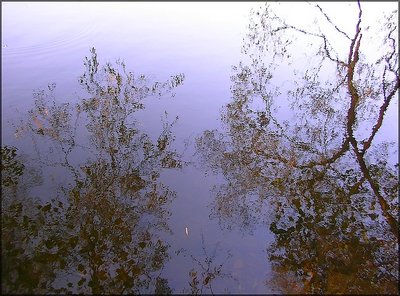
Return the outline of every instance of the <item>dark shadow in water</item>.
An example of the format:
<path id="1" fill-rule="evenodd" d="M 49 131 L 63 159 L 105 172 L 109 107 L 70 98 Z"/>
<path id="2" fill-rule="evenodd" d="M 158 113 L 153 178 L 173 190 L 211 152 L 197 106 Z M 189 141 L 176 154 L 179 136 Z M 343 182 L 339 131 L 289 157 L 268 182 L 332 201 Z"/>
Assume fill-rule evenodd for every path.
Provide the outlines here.
<path id="1" fill-rule="evenodd" d="M 168 245 L 161 239 L 161 233 L 170 231 L 168 225 L 169 207 L 176 194 L 159 181 L 160 173 L 163 169 L 179 168 L 183 165 L 177 152 L 170 147 L 174 137 L 171 130 L 174 123 L 164 120 L 161 134 L 155 142 L 141 129 L 135 119 L 135 113 L 145 107 L 143 100 L 147 97 L 166 94 L 183 82 L 184 75 L 173 76 L 165 83 L 150 83 L 144 75 L 136 76 L 126 70 L 122 62 L 99 67 L 96 51 L 92 48 L 90 57 L 85 59 L 85 71 L 78 81 L 90 96 L 75 105 L 68 103 L 56 103 L 53 93 L 55 85 L 49 85 L 49 90 L 35 92 L 35 105 L 26 120 L 21 123 L 17 131 L 19 136 L 32 136 L 36 159 L 24 159 L 17 154 L 14 147 L 2 146 L 2 293 L 85 293 L 104 294 L 147 293 L 172 293 L 167 280 L 159 276 L 168 257 Z M 42 175 L 54 168 L 62 170 L 60 184 L 57 190 L 44 193 L 46 198 L 33 196 L 29 190 L 44 181 Z"/>
<path id="2" fill-rule="evenodd" d="M 268 248 L 269 259 L 273 265 L 273 275 L 266 283 L 284 293 L 398 293 L 398 182 L 397 167 L 388 162 L 389 149 L 393 147 L 393 143 L 373 141 L 379 133 L 387 108 L 398 92 L 399 84 L 397 41 L 394 36 L 396 13 L 387 19 L 382 31 L 383 42 L 389 45 L 385 54 L 373 65 L 364 60 L 363 51 L 368 45 L 361 42 L 361 8 L 359 7 L 359 18 L 355 20 L 355 34 L 350 37 L 335 26 L 334 29 L 340 34 L 344 34 L 349 46 L 344 55 L 346 59 L 340 60 L 327 36 L 310 28 L 297 28 L 275 15 L 270 4 L 252 13 L 248 36 L 244 41 L 245 60 L 233 68 L 232 83 L 232 100 L 222 111 L 223 130 L 206 131 L 196 139 L 197 153 L 209 169 L 224 174 L 226 183 L 214 188 L 215 199 L 211 215 L 219 219 L 222 226 L 231 227 L 237 226 L 250 232 L 258 223 L 268 223 L 276 238 Z M 294 68 L 293 81 L 289 80 L 284 89 L 281 79 L 275 79 L 274 75 L 281 75 L 280 68 L 290 69 L 296 66 L 296 39 L 291 39 L 292 34 L 305 43 L 310 40 L 317 51 L 305 68 Z M 287 103 L 287 112 L 280 112 L 274 107 Z M 320 17 L 331 22 L 323 13 Z"/>

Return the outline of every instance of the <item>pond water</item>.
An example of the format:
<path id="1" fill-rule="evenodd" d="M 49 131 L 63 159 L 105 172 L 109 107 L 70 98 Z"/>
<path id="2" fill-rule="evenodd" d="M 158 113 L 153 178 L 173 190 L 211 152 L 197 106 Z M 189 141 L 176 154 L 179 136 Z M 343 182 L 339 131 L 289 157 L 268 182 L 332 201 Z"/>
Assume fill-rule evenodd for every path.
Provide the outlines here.
<path id="1" fill-rule="evenodd" d="M 179 3 L 174 2 L 22 3 L 2 2 L 2 293 L 173 293 L 203 294 L 234 293 L 398 293 L 398 287 L 398 87 L 398 17 L 394 3 L 362 6 L 362 41 L 356 26 L 359 16 L 358 3 L 328 4 L 320 8 L 301 3 L 296 7 L 270 7 L 286 15 L 282 22 L 261 2 L 211 3 L 207 2 Z"/>

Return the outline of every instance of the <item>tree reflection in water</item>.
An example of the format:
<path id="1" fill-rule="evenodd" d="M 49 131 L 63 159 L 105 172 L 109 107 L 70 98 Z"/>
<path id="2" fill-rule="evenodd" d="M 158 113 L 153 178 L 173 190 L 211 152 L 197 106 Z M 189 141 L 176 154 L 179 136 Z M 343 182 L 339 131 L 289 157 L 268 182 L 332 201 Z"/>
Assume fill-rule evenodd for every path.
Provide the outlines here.
<path id="1" fill-rule="evenodd" d="M 22 159 L 13 147 L 2 147 L 2 293 L 99 293 L 116 294 L 153 292 L 170 293 L 168 281 L 160 276 L 165 261 L 169 259 L 168 246 L 161 238 L 160 234 L 169 230 L 167 220 L 170 214 L 168 207 L 176 194 L 158 180 L 162 169 L 182 167 L 180 155 L 170 147 L 174 137 L 171 130 L 174 122 L 170 123 L 165 118 L 161 134 L 155 142 L 144 132 L 139 129 L 135 117 L 137 111 L 145 108 L 143 100 L 147 97 L 166 94 L 183 82 L 184 75 L 173 76 L 165 83 L 150 83 L 144 75 L 138 76 L 126 71 L 124 63 L 108 64 L 100 68 L 95 49 L 91 49 L 91 57 L 85 59 L 85 72 L 78 80 L 90 96 L 76 105 L 56 103 L 53 94 L 55 85 L 49 85 L 49 91 L 35 92 L 35 106 L 29 113 L 29 118 L 22 122 L 17 131 L 18 136 L 31 135 L 38 157 L 31 163 Z M 58 191 L 49 193 L 51 200 L 44 201 L 29 195 L 29 187 L 35 186 L 33 176 L 26 171 L 28 165 L 45 170 L 56 167 L 62 168 L 65 179 Z"/>
<path id="2" fill-rule="evenodd" d="M 358 17 L 355 21 L 355 32 L 351 35 L 340 30 L 317 4 L 311 4 L 320 14 L 320 21 L 324 21 L 348 43 L 347 51 L 339 48 L 318 27 L 302 28 L 294 26 L 274 13 L 273 4 L 267 4 L 264 8 L 253 12 L 247 37 L 243 46 L 246 60 L 233 67 L 232 101 L 222 110 L 222 121 L 226 129 L 206 131 L 196 140 L 197 152 L 212 171 L 224 173 L 226 184 L 216 187 L 212 215 L 229 227 L 235 225 L 250 231 L 258 222 L 268 222 L 276 240 L 268 247 L 269 258 L 273 265 L 275 275 L 266 283 L 285 293 L 398 293 L 398 178 L 395 167 L 387 160 L 394 143 L 374 141 L 381 128 L 388 106 L 397 96 L 400 83 L 398 65 L 397 10 L 386 19 L 381 32 L 384 53 L 374 62 L 369 62 L 364 54 L 367 44 L 362 39 L 362 8 L 358 3 Z M 312 53 L 306 65 L 300 65 L 296 57 L 300 56 L 297 40 L 312 44 L 307 50 Z M 290 119 L 275 107 L 287 102 L 294 115 Z M 281 68 L 289 69 L 283 74 L 288 76 L 284 89 L 279 78 Z"/>
<path id="3" fill-rule="evenodd" d="M 220 241 L 215 244 L 214 248 L 211 252 L 207 249 L 203 233 L 201 235 L 202 253 L 200 257 L 195 257 L 184 249 L 178 250 L 176 254 L 182 253 L 184 257 L 190 257 L 194 266 L 189 272 L 190 281 L 189 282 L 190 289 L 185 289 L 181 292 L 185 294 L 198 295 L 209 294 L 214 295 L 213 285 L 216 280 L 226 278 L 231 279 L 236 282 L 239 281 L 233 277 L 231 273 L 227 273 L 223 270 L 224 265 L 232 256 L 230 252 L 226 250 L 227 256 L 221 261 L 217 262 L 221 254 L 216 254 L 221 251 L 219 245 Z M 229 294 L 229 287 L 225 287 L 224 292 Z"/>

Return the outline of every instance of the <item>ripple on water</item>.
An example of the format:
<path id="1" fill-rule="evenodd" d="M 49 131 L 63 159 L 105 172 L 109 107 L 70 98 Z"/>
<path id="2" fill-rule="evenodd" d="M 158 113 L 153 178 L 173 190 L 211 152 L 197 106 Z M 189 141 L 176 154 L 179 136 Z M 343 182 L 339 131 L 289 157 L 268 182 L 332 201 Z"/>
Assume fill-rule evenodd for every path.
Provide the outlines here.
<path id="1" fill-rule="evenodd" d="M 13 45 L 12 39 L 2 44 L 2 57 L 10 59 L 21 58 L 34 56 L 37 57 L 42 55 L 46 55 L 63 52 L 72 48 L 78 47 L 83 41 L 88 39 L 95 31 L 95 27 L 93 22 L 85 24 L 80 24 L 74 27 L 69 33 L 61 32 L 56 36 L 50 36 L 56 34 L 54 33 L 49 36 L 43 36 L 40 41 L 35 44 L 26 45 L 26 42 L 20 42 L 16 41 Z M 40 36 L 39 32 L 37 36 Z M 24 45 L 18 45 L 22 43 Z"/>

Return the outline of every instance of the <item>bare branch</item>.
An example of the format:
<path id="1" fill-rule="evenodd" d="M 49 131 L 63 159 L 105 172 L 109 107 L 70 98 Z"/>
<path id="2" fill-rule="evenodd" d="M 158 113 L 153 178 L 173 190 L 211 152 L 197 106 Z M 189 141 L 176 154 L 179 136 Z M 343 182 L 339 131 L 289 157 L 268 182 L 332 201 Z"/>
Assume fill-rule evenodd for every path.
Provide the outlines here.
<path id="1" fill-rule="evenodd" d="M 326 56 L 332 61 L 345 67 L 348 67 L 348 64 L 344 63 L 344 62 L 337 59 L 332 58 L 329 50 L 328 49 L 328 43 L 327 39 L 325 35 L 321 35 L 324 41 L 324 48 Z"/>
<path id="2" fill-rule="evenodd" d="M 318 165 L 322 165 L 322 166 L 334 163 L 334 162 L 342 156 L 343 156 L 345 152 L 349 150 L 349 138 L 346 138 L 346 139 L 343 143 L 340 149 L 335 152 L 332 157 L 323 160 L 318 162 L 314 162 L 314 161 L 311 162 L 306 165 L 299 166 L 299 168 L 311 168 Z"/>
<path id="3" fill-rule="evenodd" d="M 348 40 L 352 40 L 351 39 L 348 35 L 348 34 L 338 28 L 332 21 L 329 17 L 322 9 L 318 4 L 315 4 L 315 5 L 325 17 L 328 22 L 332 25 L 333 25 L 336 30 L 340 33 L 344 35 Z"/>
<path id="4" fill-rule="evenodd" d="M 272 31 L 274 33 L 278 32 L 282 30 L 291 29 L 306 35 L 320 38 L 323 40 L 324 44 L 324 48 L 326 55 L 330 60 L 346 67 L 347 67 L 347 64 L 339 60 L 332 57 L 328 48 L 328 43 L 326 36 L 322 34 L 313 33 L 288 24 L 287 23 L 282 21 L 283 22 L 283 26 L 279 27 Z"/>
<path id="5" fill-rule="evenodd" d="M 397 27 L 391 30 L 388 35 L 388 39 L 390 40 L 392 44 L 392 48 L 393 50 L 390 55 L 389 57 L 386 57 L 386 61 L 389 67 L 389 70 L 396 75 L 398 81 L 400 79 L 399 76 L 399 67 L 398 67 L 395 69 L 392 68 L 390 64 L 390 60 L 392 59 L 395 54 L 396 56 L 396 40 L 391 36 L 394 31 L 396 31 Z"/>
<path id="6" fill-rule="evenodd" d="M 360 180 L 353 185 L 349 190 L 349 195 L 352 195 L 358 193 L 359 191 L 360 186 L 363 184 L 366 179 L 363 175 Z"/>
<path id="7" fill-rule="evenodd" d="M 322 35 L 315 33 L 304 30 L 288 24 L 285 22 L 283 22 L 284 26 L 276 29 L 273 32 L 285 29 L 292 29 L 299 32 L 304 34 L 306 35 L 318 37 L 322 38 Z"/>
<path id="8" fill-rule="evenodd" d="M 354 137 L 350 136 L 350 142 L 356 155 L 359 166 L 362 172 L 364 177 L 368 182 L 378 200 L 383 214 L 386 220 L 389 225 L 391 231 L 396 238 L 399 239 L 399 233 L 398 222 L 389 212 L 389 205 L 380 192 L 379 185 L 373 179 L 365 162 L 364 158 L 361 152 L 358 151 L 357 146 L 357 142 Z"/>
<path id="9" fill-rule="evenodd" d="M 359 95 L 354 85 L 353 80 L 355 67 L 358 61 L 359 57 L 359 49 L 361 42 L 362 34 L 360 34 L 360 29 L 361 17 L 362 11 L 360 10 L 359 16 L 359 20 L 356 27 L 356 33 L 354 38 L 351 43 L 350 48 L 348 60 L 348 65 L 347 80 L 348 90 L 351 97 L 351 101 L 348 113 L 347 131 L 349 137 L 353 137 L 353 126 L 356 120 L 356 114 L 355 109 L 359 101 Z"/>
<path id="10" fill-rule="evenodd" d="M 381 107 L 380 108 L 379 115 L 376 123 L 373 127 L 372 132 L 368 140 L 363 143 L 363 148 L 361 152 L 362 156 L 368 150 L 376 134 L 382 125 L 384 117 L 384 115 L 389 105 L 391 100 L 395 94 L 398 90 L 400 85 L 400 81 L 398 78 L 393 90 L 390 92 L 388 96 L 386 96 L 386 91 L 385 82 L 384 84 L 386 70 L 386 66 L 385 69 L 383 77 L 382 85 L 384 97 L 384 101 Z"/>
<path id="11" fill-rule="evenodd" d="M 362 12 L 359 1 L 358 3 L 359 7 L 359 16 L 358 21 L 356 27 L 356 33 L 351 43 L 350 48 L 348 59 L 349 66 L 353 58 L 353 53 L 355 42 L 356 42 L 361 30 L 360 31 L 360 26 L 361 20 Z"/>

